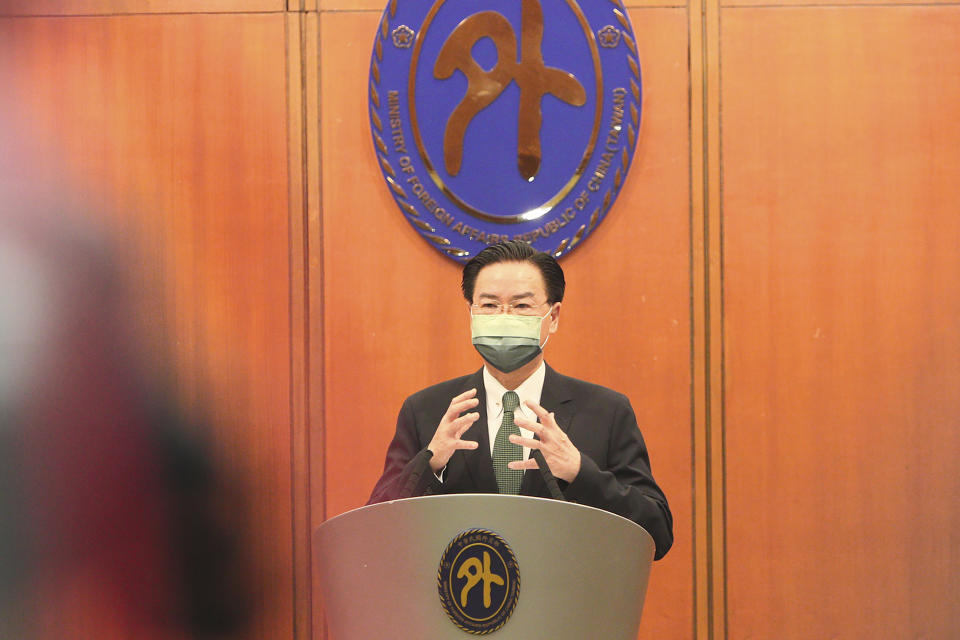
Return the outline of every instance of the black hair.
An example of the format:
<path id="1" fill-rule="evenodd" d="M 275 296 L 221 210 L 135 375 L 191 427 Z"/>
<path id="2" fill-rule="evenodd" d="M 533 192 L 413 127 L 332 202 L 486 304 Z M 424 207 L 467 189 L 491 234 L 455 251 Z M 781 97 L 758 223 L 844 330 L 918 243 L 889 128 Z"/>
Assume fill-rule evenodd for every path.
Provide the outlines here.
<path id="1" fill-rule="evenodd" d="M 547 296 L 547 302 L 551 304 L 562 301 L 565 288 L 565 281 L 563 271 L 557 261 L 551 254 L 537 250 L 527 243 L 519 241 L 507 241 L 488 246 L 468 261 L 463 267 L 461 288 L 466 301 L 472 303 L 476 279 L 479 272 L 488 265 L 503 262 L 529 262 L 538 268 L 543 278 Z"/>

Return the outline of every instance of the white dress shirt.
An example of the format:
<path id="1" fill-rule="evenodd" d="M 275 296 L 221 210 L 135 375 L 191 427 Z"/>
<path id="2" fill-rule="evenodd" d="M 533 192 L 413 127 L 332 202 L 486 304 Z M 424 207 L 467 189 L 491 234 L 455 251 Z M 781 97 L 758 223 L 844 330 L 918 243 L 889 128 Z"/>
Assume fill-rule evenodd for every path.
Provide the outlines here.
<path id="1" fill-rule="evenodd" d="M 501 426 L 503 413 L 502 398 L 507 389 L 489 372 L 485 365 L 482 373 L 487 403 L 488 431 L 490 452 L 492 458 L 496 436 Z M 532 422 L 537 422 L 537 416 L 524 403 L 527 399 L 539 405 L 545 378 L 545 362 L 542 361 L 539 367 L 523 382 L 514 391 L 518 394 L 520 406 L 514 411 Z M 533 438 L 533 431 L 518 426 L 522 437 Z M 446 466 L 434 475 L 442 482 Z M 522 459 L 528 459 L 530 452 L 529 447 L 523 447 L 523 454 Z"/>
<path id="2" fill-rule="evenodd" d="M 495 440 L 502 422 L 503 414 L 502 397 L 507 390 L 489 371 L 484 365 L 483 378 L 486 396 L 488 423 L 488 430 L 490 451 L 492 457 Z M 540 366 L 514 390 L 518 394 L 520 404 L 514 413 L 519 415 L 531 422 L 537 422 L 537 416 L 524 403 L 528 400 L 539 404 L 545 378 L 545 364 L 542 360 Z M 533 438 L 533 432 L 527 429 L 520 428 L 521 435 L 526 438 Z M 530 451 L 529 447 L 523 447 L 523 460 L 528 459 Z"/>

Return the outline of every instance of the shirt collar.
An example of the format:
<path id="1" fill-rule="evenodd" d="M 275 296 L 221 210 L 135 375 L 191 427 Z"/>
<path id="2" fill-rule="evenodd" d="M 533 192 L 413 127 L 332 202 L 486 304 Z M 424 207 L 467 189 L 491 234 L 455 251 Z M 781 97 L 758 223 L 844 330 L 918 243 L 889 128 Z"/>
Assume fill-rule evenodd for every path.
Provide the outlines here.
<path id="1" fill-rule="evenodd" d="M 518 410 L 522 416 L 534 422 L 537 420 L 536 416 L 524 403 L 528 400 L 539 404 L 541 398 L 545 377 L 546 365 L 542 360 L 540 366 L 514 390 L 518 394 L 520 403 Z M 499 417 L 502 413 L 502 397 L 507 390 L 489 371 L 486 364 L 483 369 L 483 378 L 487 401 L 488 416 L 494 416 Z"/>

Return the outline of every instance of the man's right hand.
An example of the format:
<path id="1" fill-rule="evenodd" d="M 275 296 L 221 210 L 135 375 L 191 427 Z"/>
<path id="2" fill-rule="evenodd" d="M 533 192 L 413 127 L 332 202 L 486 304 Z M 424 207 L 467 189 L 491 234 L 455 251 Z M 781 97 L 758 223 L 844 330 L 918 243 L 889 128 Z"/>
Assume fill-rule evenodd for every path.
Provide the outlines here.
<path id="1" fill-rule="evenodd" d="M 473 424 L 479 417 L 479 412 L 471 412 L 461 416 L 462 413 L 477 406 L 479 401 L 476 397 L 477 390 L 474 388 L 453 398 L 437 429 L 428 447 L 433 454 L 430 460 L 430 467 L 435 474 L 440 472 L 444 468 L 455 451 L 461 449 L 475 450 L 478 446 L 478 442 L 469 440 L 461 440 L 462 436 Z"/>

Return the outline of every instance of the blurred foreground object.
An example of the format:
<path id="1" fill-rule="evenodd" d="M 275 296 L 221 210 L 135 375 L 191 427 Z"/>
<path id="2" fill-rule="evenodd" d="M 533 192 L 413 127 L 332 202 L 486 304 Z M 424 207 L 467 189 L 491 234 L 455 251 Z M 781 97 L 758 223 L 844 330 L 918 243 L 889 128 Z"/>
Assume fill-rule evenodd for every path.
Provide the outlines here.
<path id="1" fill-rule="evenodd" d="M 120 279 L 125 265 L 114 262 L 104 240 L 87 221 L 29 197 L 30 185 L 0 180 L 0 639 L 218 638 L 241 630 L 248 611 L 249 576 L 242 567 L 238 533 L 241 513 L 238 497 L 212 463 L 194 427 L 163 392 L 163 381 L 148 378 L 124 320 L 130 317 Z"/>

